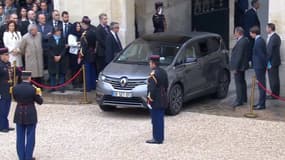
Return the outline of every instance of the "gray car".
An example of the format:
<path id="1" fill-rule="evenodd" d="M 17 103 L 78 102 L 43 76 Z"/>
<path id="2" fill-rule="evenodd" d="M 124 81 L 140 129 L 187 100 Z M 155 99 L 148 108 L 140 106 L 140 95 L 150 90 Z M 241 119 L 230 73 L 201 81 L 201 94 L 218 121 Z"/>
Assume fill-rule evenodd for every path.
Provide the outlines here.
<path id="1" fill-rule="evenodd" d="M 210 33 L 194 32 L 188 35 L 180 34 L 161 33 L 146 35 L 136 40 L 126 47 L 100 74 L 98 80 L 96 94 L 96 99 L 100 107 L 104 111 L 110 111 L 117 107 L 138 107 L 147 108 L 146 100 L 147 90 L 147 81 L 150 71 L 148 63 L 148 59 L 151 54 L 160 55 L 161 67 L 167 71 L 169 79 L 169 87 L 168 91 L 169 103 L 167 113 L 171 115 L 175 115 L 179 113 L 185 102 L 198 97 L 211 94 L 219 98 L 226 98 L 230 82 L 229 57 L 228 52 L 220 35 Z"/>

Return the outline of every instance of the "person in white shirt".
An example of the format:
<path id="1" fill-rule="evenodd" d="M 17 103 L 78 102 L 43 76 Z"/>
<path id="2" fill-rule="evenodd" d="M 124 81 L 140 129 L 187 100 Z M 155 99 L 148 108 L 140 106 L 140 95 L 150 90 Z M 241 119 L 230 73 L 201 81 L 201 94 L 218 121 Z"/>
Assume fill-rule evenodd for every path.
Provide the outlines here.
<path id="1" fill-rule="evenodd" d="M 78 53 L 80 49 L 80 41 L 83 31 L 79 22 L 75 22 L 72 26 L 71 30 L 69 33 L 68 37 L 69 55 L 69 65 L 71 72 L 72 76 L 73 75 L 79 70 L 80 66 L 80 62 L 79 60 Z M 73 87 L 76 88 L 80 87 L 79 84 L 81 84 L 76 79 L 73 83 Z"/>
<path id="2" fill-rule="evenodd" d="M 13 62 L 16 61 L 16 67 L 23 67 L 22 58 L 20 53 L 20 49 L 19 49 L 22 39 L 21 33 L 18 30 L 16 22 L 12 21 L 9 21 L 7 24 L 7 28 L 5 32 L 4 33 L 3 38 L 4 46 L 9 49 L 10 56 L 9 60 L 13 67 Z"/>

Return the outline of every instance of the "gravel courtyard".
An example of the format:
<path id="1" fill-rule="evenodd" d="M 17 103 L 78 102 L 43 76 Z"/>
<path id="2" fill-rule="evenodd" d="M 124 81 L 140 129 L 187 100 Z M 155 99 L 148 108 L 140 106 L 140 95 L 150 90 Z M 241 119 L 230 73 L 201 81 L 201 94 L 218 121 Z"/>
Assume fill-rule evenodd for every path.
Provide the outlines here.
<path id="1" fill-rule="evenodd" d="M 74 106 L 64 105 L 44 105 L 38 107 L 39 121 L 37 129 L 37 137 L 36 148 L 34 156 L 39 160 L 141 160 L 163 159 L 176 160 L 263 160 L 280 160 L 285 159 L 285 122 L 279 122 L 255 120 L 241 118 L 235 118 L 187 112 L 182 112 L 179 116 L 171 117 L 166 117 L 166 142 L 162 145 L 150 145 L 143 143 L 151 137 L 151 129 L 150 120 L 147 112 L 143 110 L 120 110 L 110 113 L 103 113 L 97 106 L 91 105 Z M 0 160 L 17 160 L 15 145 L 15 132 L 11 132 L 7 134 L 0 134 Z M 12 120 L 12 112 L 10 118 Z"/>

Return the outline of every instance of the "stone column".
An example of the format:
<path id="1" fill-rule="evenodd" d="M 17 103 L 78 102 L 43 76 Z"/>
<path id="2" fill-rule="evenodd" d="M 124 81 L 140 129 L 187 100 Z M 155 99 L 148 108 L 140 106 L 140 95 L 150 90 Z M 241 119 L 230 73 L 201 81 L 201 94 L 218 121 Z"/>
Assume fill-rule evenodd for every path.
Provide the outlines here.
<path id="1" fill-rule="evenodd" d="M 285 8 L 285 1 L 283 0 L 273 0 L 269 2 L 269 22 L 271 22 L 275 24 L 276 26 L 276 32 L 280 35 L 282 40 L 281 53 L 282 63 L 285 64 L 285 16 L 284 12 Z"/>

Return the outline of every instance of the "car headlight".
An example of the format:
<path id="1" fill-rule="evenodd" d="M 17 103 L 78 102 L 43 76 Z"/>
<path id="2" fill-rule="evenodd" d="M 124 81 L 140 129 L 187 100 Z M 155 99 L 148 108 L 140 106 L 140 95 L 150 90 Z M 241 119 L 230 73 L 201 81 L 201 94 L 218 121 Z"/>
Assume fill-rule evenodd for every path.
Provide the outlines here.
<path id="1" fill-rule="evenodd" d="M 106 77 L 106 76 L 101 73 L 99 75 L 99 79 L 98 77 L 99 81 L 105 81 Z"/>

